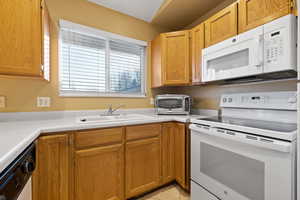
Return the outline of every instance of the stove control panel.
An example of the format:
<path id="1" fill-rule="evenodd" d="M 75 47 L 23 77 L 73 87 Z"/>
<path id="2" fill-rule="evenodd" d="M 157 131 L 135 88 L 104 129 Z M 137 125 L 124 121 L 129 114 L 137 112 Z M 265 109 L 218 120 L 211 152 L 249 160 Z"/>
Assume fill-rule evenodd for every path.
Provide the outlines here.
<path id="1" fill-rule="evenodd" d="M 221 107 L 236 108 L 246 108 L 265 109 L 288 110 L 296 110 L 297 108 L 297 93 L 295 92 L 267 92 L 265 93 L 252 93 L 230 94 L 226 94 L 222 95 L 220 105 Z"/>

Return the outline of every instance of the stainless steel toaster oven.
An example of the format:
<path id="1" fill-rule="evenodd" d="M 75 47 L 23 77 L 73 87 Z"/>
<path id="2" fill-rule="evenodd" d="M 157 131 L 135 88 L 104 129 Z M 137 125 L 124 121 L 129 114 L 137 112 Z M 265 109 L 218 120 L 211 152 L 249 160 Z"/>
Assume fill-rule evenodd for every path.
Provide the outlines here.
<path id="1" fill-rule="evenodd" d="M 157 95 L 155 99 L 155 104 L 156 112 L 157 114 L 166 115 L 186 115 L 190 114 L 192 102 L 192 100 L 190 96 L 184 95 L 164 94 L 166 95 Z"/>

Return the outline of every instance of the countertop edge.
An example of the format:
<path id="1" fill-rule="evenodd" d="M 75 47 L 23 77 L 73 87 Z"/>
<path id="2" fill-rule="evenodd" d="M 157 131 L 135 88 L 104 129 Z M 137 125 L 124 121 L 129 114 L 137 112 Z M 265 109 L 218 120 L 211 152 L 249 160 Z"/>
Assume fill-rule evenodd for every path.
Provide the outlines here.
<path id="1" fill-rule="evenodd" d="M 77 124 L 72 126 L 44 127 L 37 128 L 30 133 L 28 133 L 28 137 L 26 137 L 19 143 L 7 152 L 4 156 L 0 157 L 0 174 L 30 145 L 33 142 L 42 134 L 48 133 L 52 133 L 54 134 L 60 132 L 65 132 L 90 129 L 105 128 L 121 126 L 126 126 L 144 124 L 155 123 L 159 123 L 173 121 L 184 123 L 189 123 L 191 117 L 187 116 L 179 116 L 181 117 L 175 116 L 165 116 L 159 119 L 146 119 L 138 121 L 128 122 L 123 122 L 100 124 Z"/>

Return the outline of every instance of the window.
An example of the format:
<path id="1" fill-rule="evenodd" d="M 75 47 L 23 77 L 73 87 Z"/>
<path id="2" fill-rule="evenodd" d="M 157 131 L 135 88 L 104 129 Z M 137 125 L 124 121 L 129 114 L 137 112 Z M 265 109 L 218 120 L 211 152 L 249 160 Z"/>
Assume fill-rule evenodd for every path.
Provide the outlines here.
<path id="1" fill-rule="evenodd" d="M 64 21 L 61 22 L 60 39 L 60 92 L 62 96 L 108 96 L 141 97 L 145 96 L 145 49 L 146 43 L 141 41 L 137 41 L 110 33 L 79 25 Z"/>

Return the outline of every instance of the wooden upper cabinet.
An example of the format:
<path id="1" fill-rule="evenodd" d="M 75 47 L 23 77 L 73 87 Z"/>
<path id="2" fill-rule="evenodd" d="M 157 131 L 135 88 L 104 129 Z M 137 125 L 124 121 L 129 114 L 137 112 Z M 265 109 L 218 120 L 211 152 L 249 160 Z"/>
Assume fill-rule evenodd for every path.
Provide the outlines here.
<path id="1" fill-rule="evenodd" d="M 42 61 L 43 47 L 43 22 L 42 18 L 44 13 L 43 11 L 43 2 L 40 0 L 1 0 L 0 13 L 1 22 L 0 37 L 0 74 L 3 75 L 28 76 L 33 77 L 41 77 L 44 75 L 42 67 L 43 59 Z"/>
<path id="2" fill-rule="evenodd" d="M 42 37 L 43 35 L 42 42 L 42 61 L 41 70 L 42 76 L 45 80 L 50 81 L 50 60 L 51 42 L 50 19 L 48 8 L 46 6 L 44 1 L 42 1 Z"/>
<path id="3" fill-rule="evenodd" d="M 161 178 L 161 151 L 160 138 L 152 138 L 148 139 L 144 139 L 131 142 L 126 144 L 126 155 L 125 153 L 126 161 L 125 173 L 126 175 L 126 198 L 130 198 L 144 193 L 159 186 Z"/>
<path id="4" fill-rule="evenodd" d="M 237 3 L 234 3 L 214 15 L 204 22 L 205 24 L 205 47 L 212 45 L 227 39 L 236 35 L 237 35 L 238 31 L 237 18 Z"/>
<path id="5" fill-rule="evenodd" d="M 69 179 L 70 161 L 70 157 L 69 138 L 67 134 L 63 135 L 43 136 L 38 139 L 37 148 L 37 167 L 33 175 L 33 200 L 69 200 L 69 187 L 70 183 Z"/>
<path id="6" fill-rule="evenodd" d="M 151 41 L 151 81 L 152 88 L 163 86 L 162 73 L 162 48 L 161 43 L 162 45 L 162 39 L 161 35 L 160 35 L 155 38 L 155 39 Z"/>
<path id="7" fill-rule="evenodd" d="M 120 144 L 115 145 L 100 147 L 77 151 L 75 153 L 75 174 L 74 172 L 75 180 L 75 200 L 124 200 L 124 146 Z"/>
<path id="8" fill-rule="evenodd" d="M 274 20 L 290 13 L 293 11 L 293 4 L 292 0 L 240 0 L 238 5 L 239 21 L 239 33 L 241 33 Z"/>
<path id="9" fill-rule="evenodd" d="M 192 84 L 201 84 L 202 68 L 202 49 L 206 48 L 205 47 L 205 43 L 204 38 L 205 40 L 204 31 L 204 24 L 202 23 L 191 30 L 191 41 L 190 39 L 191 45 L 191 54 L 192 74 Z"/>
<path id="10" fill-rule="evenodd" d="M 164 33 L 151 42 L 152 49 L 152 87 L 156 87 L 172 85 L 186 85 L 190 83 L 190 76 L 191 74 L 189 58 L 189 31 L 178 31 L 176 32 Z"/>
<path id="11" fill-rule="evenodd" d="M 177 32 L 167 33 L 163 34 L 163 53 L 162 62 L 164 67 L 163 70 L 163 80 L 164 84 L 168 85 L 172 85 L 189 84 L 190 82 L 190 76 L 189 53 L 189 31 L 179 31 Z"/>

